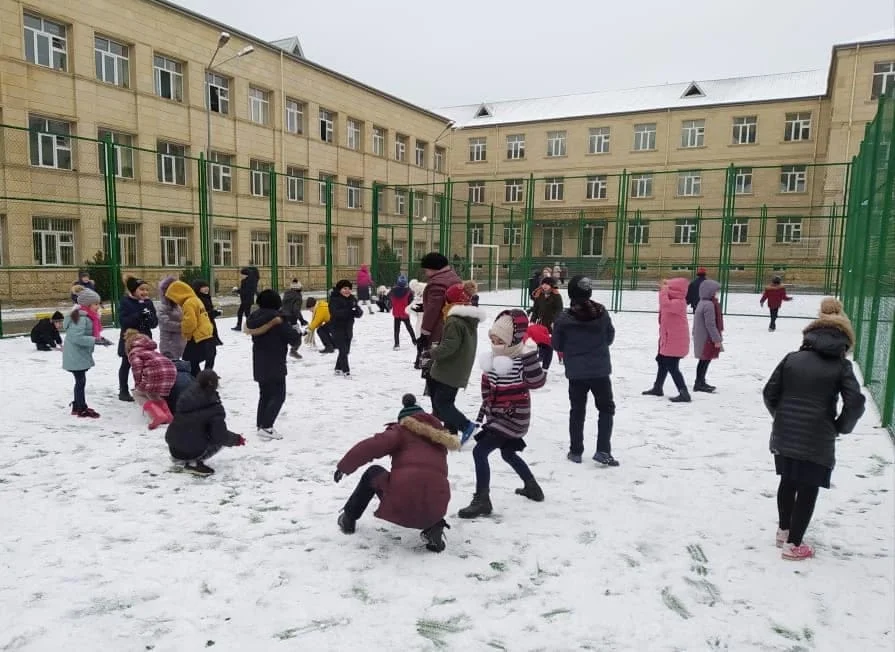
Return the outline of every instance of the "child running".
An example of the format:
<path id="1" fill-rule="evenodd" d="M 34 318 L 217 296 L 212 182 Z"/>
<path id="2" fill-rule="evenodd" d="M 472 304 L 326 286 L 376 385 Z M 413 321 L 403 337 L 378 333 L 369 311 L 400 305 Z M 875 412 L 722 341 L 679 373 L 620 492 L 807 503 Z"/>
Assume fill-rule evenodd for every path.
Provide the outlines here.
<path id="1" fill-rule="evenodd" d="M 409 335 L 413 346 L 417 346 L 417 339 L 410 322 L 410 318 L 407 311 L 409 306 L 414 301 L 414 293 L 409 289 L 407 277 L 402 274 L 397 277 L 396 286 L 388 293 L 388 298 L 391 305 L 391 309 L 394 322 L 394 350 L 400 350 L 400 345 L 399 338 L 401 325 L 403 324 Z"/>
<path id="2" fill-rule="evenodd" d="M 769 332 L 774 332 L 776 329 L 776 323 L 781 306 L 784 301 L 791 301 L 792 297 L 788 296 L 786 288 L 782 283 L 782 278 L 779 276 L 774 276 L 770 285 L 766 287 L 760 301 L 762 308 L 767 301 L 770 317 Z"/>

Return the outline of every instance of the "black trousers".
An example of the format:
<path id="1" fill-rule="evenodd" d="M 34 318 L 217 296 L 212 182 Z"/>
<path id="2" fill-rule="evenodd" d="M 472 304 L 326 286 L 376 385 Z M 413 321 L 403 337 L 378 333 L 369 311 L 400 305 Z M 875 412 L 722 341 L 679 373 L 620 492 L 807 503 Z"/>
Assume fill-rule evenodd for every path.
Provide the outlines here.
<path id="1" fill-rule="evenodd" d="M 87 408 L 85 393 L 86 383 L 86 370 L 71 371 L 75 379 L 74 392 L 74 398 L 72 406 L 75 409 L 80 409 L 82 410 Z"/>
<path id="2" fill-rule="evenodd" d="M 315 331 L 324 347 L 327 350 L 334 350 L 335 348 L 331 330 L 328 324 L 322 324 Z"/>
<path id="3" fill-rule="evenodd" d="M 598 411 L 597 434 L 597 452 L 603 452 L 611 454 L 611 437 L 614 423 L 615 405 L 613 398 L 611 379 L 608 375 L 596 378 L 569 380 L 570 415 L 569 420 L 570 452 L 577 455 L 582 455 L 584 450 L 583 435 L 586 414 L 588 393 L 592 394 Z"/>
<path id="4" fill-rule="evenodd" d="M 350 374 L 350 369 L 348 357 L 350 352 L 351 343 L 353 336 L 352 332 L 339 329 L 333 329 L 331 333 L 334 347 L 338 350 L 338 354 L 335 367 L 335 371 L 341 371 L 346 374 Z"/>
<path id="5" fill-rule="evenodd" d="M 711 360 L 699 360 L 697 365 L 696 378 L 695 385 L 701 385 L 706 383 L 706 376 Z"/>
<path id="6" fill-rule="evenodd" d="M 122 394 L 129 393 L 129 379 L 131 367 L 127 356 L 122 356 L 118 374 L 119 386 L 119 393 Z"/>
<path id="7" fill-rule="evenodd" d="M 281 378 L 263 382 L 259 382 L 259 399 L 257 409 L 256 424 L 258 428 L 272 428 L 281 409 L 286 397 L 286 382 L 285 378 Z"/>
<path id="8" fill-rule="evenodd" d="M 432 411 L 435 417 L 443 422 L 449 431 L 455 434 L 466 429 L 470 423 L 469 419 L 458 409 L 455 404 L 458 388 L 450 386 L 433 379 L 428 379 L 428 386 L 432 404 Z"/>
<path id="9" fill-rule="evenodd" d="M 797 545 L 801 545 L 805 533 L 812 517 L 819 491 L 819 487 L 794 483 L 781 476 L 777 497 L 779 521 L 779 528 L 783 530 L 790 530 L 787 542 Z"/>
<path id="10" fill-rule="evenodd" d="M 361 517 L 374 496 L 381 497 L 381 493 L 374 489 L 372 484 L 375 478 L 384 473 L 387 473 L 386 469 L 378 465 L 371 465 L 361 476 L 356 487 L 344 505 L 343 510 L 348 516 L 355 520 Z"/>
<path id="11" fill-rule="evenodd" d="M 403 324 L 409 335 L 413 344 L 416 345 L 416 336 L 411 325 L 409 317 L 400 318 L 394 317 L 394 346 L 399 347 L 399 337 L 401 324 Z"/>
<path id="12" fill-rule="evenodd" d="M 197 456 L 184 453 L 170 446 L 169 447 L 169 451 L 172 458 L 186 462 L 204 461 L 211 458 L 221 450 L 222 446 L 218 444 L 209 444 L 205 450 Z"/>
<path id="13" fill-rule="evenodd" d="M 525 462 L 517 453 L 518 448 L 514 447 L 511 439 L 485 426 L 481 434 L 477 436 L 478 440 L 473 450 L 476 480 L 476 493 L 488 493 L 490 488 L 490 468 L 488 457 L 494 451 L 500 449 L 502 458 L 517 474 L 526 485 L 534 480 L 534 476 Z"/>
<path id="14" fill-rule="evenodd" d="M 545 371 L 549 370 L 553 357 L 553 349 L 551 346 L 544 344 L 538 344 L 538 356 L 542 367 Z"/>
<path id="15" fill-rule="evenodd" d="M 247 302 L 241 302 L 238 309 L 237 314 L 237 322 L 236 327 L 241 329 L 243 317 L 250 315 L 253 304 L 253 301 L 249 301 Z"/>
<path id="16" fill-rule="evenodd" d="M 776 329 L 776 323 L 778 316 L 779 312 L 779 308 L 769 308 L 770 316 L 770 323 L 769 327 L 772 331 Z"/>
<path id="17" fill-rule="evenodd" d="M 660 355 L 656 355 L 656 360 L 658 367 L 657 375 L 655 383 L 655 388 L 662 389 L 666 380 L 670 374 L 677 390 L 682 390 L 686 388 L 686 383 L 679 368 L 681 358 Z"/>

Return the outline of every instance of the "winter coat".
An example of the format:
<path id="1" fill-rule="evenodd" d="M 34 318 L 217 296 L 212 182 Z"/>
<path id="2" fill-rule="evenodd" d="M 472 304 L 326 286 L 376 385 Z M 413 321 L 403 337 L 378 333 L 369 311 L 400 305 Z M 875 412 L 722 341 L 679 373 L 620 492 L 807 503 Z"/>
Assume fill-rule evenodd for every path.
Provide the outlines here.
<path id="1" fill-rule="evenodd" d="M 526 331 L 526 338 L 533 340 L 537 345 L 552 347 L 552 343 L 551 332 L 544 326 L 540 324 L 530 324 Z"/>
<path id="2" fill-rule="evenodd" d="M 257 267 L 251 266 L 241 268 L 240 273 L 243 277 L 240 282 L 239 291 L 240 302 L 243 304 L 254 304 L 257 294 L 260 276 Z"/>
<path id="3" fill-rule="evenodd" d="M 246 325 L 248 329 L 258 329 L 280 316 L 282 323 L 275 325 L 265 333 L 252 335 L 253 347 L 252 351 L 253 375 L 255 381 L 261 383 L 284 379 L 287 374 L 286 355 L 289 346 L 298 346 L 300 342 L 300 335 L 295 329 L 291 327 L 278 311 L 264 308 L 258 308 L 247 317 Z"/>
<path id="4" fill-rule="evenodd" d="M 690 336 L 685 297 L 688 287 L 688 281 L 684 278 L 673 278 L 668 281 L 666 286 L 659 291 L 659 355 L 676 358 L 684 358 L 689 352 Z"/>
<path id="5" fill-rule="evenodd" d="M 178 399 L 173 420 L 167 428 L 165 439 L 172 452 L 176 452 L 181 459 L 194 459 L 200 456 L 211 446 L 236 446 L 239 441 L 239 435 L 228 430 L 226 423 L 226 414 L 217 391 L 204 389 L 194 381 Z"/>
<path id="6" fill-rule="evenodd" d="M 443 314 L 445 303 L 445 293 L 449 287 L 462 281 L 453 268 L 449 267 L 444 270 L 437 272 L 430 277 L 423 292 L 423 315 L 421 325 L 421 330 L 430 333 L 429 338 L 430 342 L 435 343 L 441 341 L 445 322 Z"/>
<path id="7" fill-rule="evenodd" d="M 43 318 L 37 322 L 31 331 L 30 336 L 32 343 L 39 345 L 54 347 L 58 346 L 62 344 L 62 338 L 54 323 L 48 318 Z"/>
<path id="8" fill-rule="evenodd" d="M 450 498 L 450 485 L 448 479 L 447 450 L 459 450 L 459 439 L 443 429 L 440 421 L 430 414 L 420 412 L 404 418 L 398 423 L 389 424 L 385 431 L 355 444 L 338 463 L 337 470 L 349 474 L 377 458 L 391 456 L 391 471 L 376 476 L 372 486 L 381 496 L 375 516 L 400 526 L 418 529 L 425 529 L 437 523 L 445 516 Z"/>
<path id="9" fill-rule="evenodd" d="M 223 313 L 214 307 L 213 300 L 210 294 L 203 293 L 199 291 L 198 286 L 193 285 L 193 289 L 197 297 L 202 303 L 205 309 L 212 327 L 212 339 L 213 346 L 219 346 L 223 344 L 219 337 L 216 321 L 216 317 L 220 316 Z"/>
<path id="10" fill-rule="evenodd" d="M 721 285 L 716 281 L 707 278 L 699 287 L 700 300 L 694 312 L 692 331 L 694 356 L 699 359 L 712 359 L 712 357 L 704 357 L 704 350 L 708 342 L 715 343 L 723 342 L 722 332 L 723 328 L 723 322 L 719 323 L 716 302 L 712 300 Z"/>
<path id="11" fill-rule="evenodd" d="M 82 281 L 79 279 L 72 284 L 72 287 L 76 286 L 80 286 L 92 290 L 96 292 L 95 282 L 91 280 L 86 281 Z M 73 292 L 70 295 L 73 304 L 77 304 L 78 295 Z"/>
<path id="12" fill-rule="evenodd" d="M 612 371 L 609 347 L 614 343 L 615 330 L 608 312 L 601 304 L 589 300 L 586 302 L 574 303 L 558 317 L 554 325 L 552 341 L 554 350 L 563 355 L 565 374 L 569 380 L 589 379 L 610 376 Z"/>
<path id="13" fill-rule="evenodd" d="M 690 282 L 686 296 L 686 303 L 695 311 L 700 299 L 700 288 L 706 278 L 703 274 L 702 276 L 698 276 Z"/>
<path id="14" fill-rule="evenodd" d="M 181 281 L 174 281 L 168 288 L 165 294 L 167 298 L 181 307 L 183 315 L 181 325 L 181 332 L 185 340 L 200 343 L 213 337 L 214 329 L 204 305 L 189 285 Z"/>
<path id="15" fill-rule="evenodd" d="M 454 388 L 463 388 L 467 386 L 475 362 L 477 347 L 477 329 L 479 322 L 485 318 L 485 312 L 476 306 L 455 305 L 449 309 L 447 318 L 444 323 L 442 339 L 437 346 L 433 346 L 430 353 L 432 360 L 430 375 L 432 379 Z"/>
<path id="16" fill-rule="evenodd" d="M 65 337 L 62 360 L 62 368 L 67 371 L 82 371 L 87 370 L 94 366 L 93 353 L 97 339 L 93 336 L 93 326 L 91 321 L 82 310 L 76 323 L 70 314 L 64 316 L 63 329 L 65 333 Z"/>
<path id="17" fill-rule="evenodd" d="M 159 352 L 157 345 L 153 340 L 147 337 L 139 337 L 134 339 L 128 357 L 134 380 L 136 389 L 150 395 L 163 397 L 168 396 L 175 382 L 177 371 L 174 363 Z"/>
<path id="18" fill-rule="evenodd" d="M 124 334 L 127 329 L 134 329 L 151 338 L 153 329 L 159 326 L 155 307 L 151 299 L 140 300 L 130 295 L 125 295 L 120 299 L 118 314 L 120 329 L 118 352 L 119 357 L 125 357 L 125 351 Z"/>
<path id="19" fill-rule="evenodd" d="M 324 324 L 327 324 L 330 320 L 331 315 L 330 314 L 328 301 L 325 299 L 319 299 L 316 303 L 312 315 L 312 319 L 309 325 L 309 330 L 315 330 Z"/>
<path id="20" fill-rule="evenodd" d="M 414 294 L 408 287 L 393 287 L 388 295 L 391 305 L 392 316 L 396 319 L 404 319 L 408 317 L 407 309 L 414 299 Z"/>
<path id="21" fill-rule="evenodd" d="M 531 409 L 530 390 L 543 387 L 548 376 L 541 366 L 537 350 L 513 357 L 488 355 L 483 356 L 482 365 L 483 373 L 481 379 L 482 407 L 480 417 L 485 416 L 487 428 L 512 438 L 523 438 L 527 433 L 530 425 Z"/>
<path id="22" fill-rule="evenodd" d="M 535 292 L 537 291 L 540 285 L 541 281 L 541 273 L 536 271 L 528 280 L 528 293 L 530 299 L 534 299 Z"/>
<path id="23" fill-rule="evenodd" d="M 534 301 L 531 311 L 531 318 L 533 322 L 538 323 L 546 327 L 552 331 L 553 325 L 556 319 L 563 310 L 563 301 L 561 295 L 557 292 L 551 291 L 545 294 L 540 286 L 534 292 L 533 297 Z"/>
<path id="24" fill-rule="evenodd" d="M 331 331 L 334 336 L 341 336 L 350 339 L 353 335 L 354 320 L 362 316 L 363 312 L 358 305 L 358 300 L 352 295 L 348 297 L 344 297 L 338 292 L 333 291 L 330 296 L 329 305 L 330 320 L 329 322 Z"/>
<path id="25" fill-rule="evenodd" d="M 307 324 L 302 314 L 303 296 L 302 290 L 291 288 L 284 292 L 282 299 L 282 311 L 289 324 L 294 325 L 298 323 Z"/>
<path id="26" fill-rule="evenodd" d="M 793 299 L 787 295 L 785 285 L 768 285 L 765 289 L 760 300 L 760 305 L 763 306 L 767 302 L 769 309 L 779 309 L 784 301 L 790 301 Z"/>
<path id="27" fill-rule="evenodd" d="M 181 331 L 183 313 L 180 307 L 164 297 L 157 308 L 157 315 L 159 326 L 159 348 L 162 354 L 173 360 L 179 359 L 183 354 L 186 343 Z"/>
<path id="28" fill-rule="evenodd" d="M 835 442 L 837 434 L 850 434 L 865 410 L 865 400 L 851 364 L 844 356 L 855 340 L 850 323 L 843 317 L 824 315 L 805 328 L 803 345 L 799 351 L 787 355 L 777 366 L 763 391 L 764 403 L 774 420 L 770 442 L 770 452 L 799 460 L 805 460 L 832 469 L 835 464 Z M 843 403 L 842 411 L 836 416 L 837 402 L 841 395 Z"/>
<path id="29" fill-rule="evenodd" d="M 174 363 L 176 371 L 175 381 L 166 399 L 168 405 L 172 412 L 176 409 L 177 400 L 195 380 L 191 373 L 191 364 L 183 360 L 176 360 Z"/>
<path id="30" fill-rule="evenodd" d="M 358 300 L 369 301 L 371 297 L 371 290 L 373 283 L 371 276 L 366 265 L 362 265 L 357 272 L 356 284 Z"/>

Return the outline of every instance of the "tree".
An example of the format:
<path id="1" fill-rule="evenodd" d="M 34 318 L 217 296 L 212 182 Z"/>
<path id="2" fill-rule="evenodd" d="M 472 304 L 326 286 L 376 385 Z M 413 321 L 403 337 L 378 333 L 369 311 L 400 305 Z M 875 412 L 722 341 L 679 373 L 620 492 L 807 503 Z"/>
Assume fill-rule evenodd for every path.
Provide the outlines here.
<path id="1" fill-rule="evenodd" d="M 383 240 L 379 242 L 378 259 L 378 264 L 374 281 L 379 285 L 384 285 L 390 287 L 395 284 L 397 278 L 401 271 L 401 261 L 397 254 L 387 241 Z"/>
<path id="2" fill-rule="evenodd" d="M 96 252 L 92 260 L 85 261 L 85 269 L 89 272 L 91 280 L 94 282 L 97 292 L 104 301 L 112 298 L 112 289 L 114 280 L 112 276 L 112 262 L 102 250 Z"/>

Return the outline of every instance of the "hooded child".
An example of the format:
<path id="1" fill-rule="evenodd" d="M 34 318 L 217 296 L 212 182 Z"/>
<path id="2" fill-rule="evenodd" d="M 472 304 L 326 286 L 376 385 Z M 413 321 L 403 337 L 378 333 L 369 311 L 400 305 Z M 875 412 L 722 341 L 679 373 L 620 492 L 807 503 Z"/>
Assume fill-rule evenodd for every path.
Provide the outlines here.
<path id="1" fill-rule="evenodd" d="M 329 330 L 335 348 L 338 352 L 335 368 L 335 374 L 347 378 L 351 377 L 349 358 L 350 349 L 353 338 L 354 321 L 362 316 L 363 312 L 352 292 L 352 285 L 350 281 L 342 279 L 335 286 L 330 296 L 329 303 L 329 311 L 330 315 Z"/>
<path id="2" fill-rule="evenodd" d="M 30 333 L 30 340 L 35 344 L 37 351 L 50 351 L 62 346 L 62 339 L 60 334 L 64 321 L 64 317 L 61 312 L 56 311 L 48 318 L 43 318 L 38 321 L 32 329 Z"/>
<path id="3" fill-rule="evenodd" d="M 178 360 L 182 357 L 186 342 L 182 334 L 182 327 L 183 313 L 180 306 L 165 296 L 168 289 L 173 282 L 177 280 L 175 276 L 168 276 L 160 281 L 159 286 L 160 301 L 157 310 L 157 315 L 159 326 L 159 351 L 171 360 Z"/>
<path id="4" fill-rule="evenodd" d="M 663 282 L 659 292 L 659 339 L 656 360 L 658 367 L 657 374 L 653 387 L 641 394 L 660 397 L 664 396 L 664 383 L 670 374 L 679 394 L 669 400 L 676 403 L 691 402 L 691 397 L 680 369 L 680 362 L 689 352 L 690 339 L 687 312 L 686 296 L 688 281 L 684 278 L 673 278 Z"/>
<path id="5" fill-rule="evenodd" d="M 87 288 L 83 288 L 77 293 L 78 305 L 62 320 L 65 336 L 62 359 L 62 368 L 74 375 L 74 398 L 71 404 L 71 415 L 85 418 L 98 418 L 100 414 L 88 406 L 86 400 L 86 372 L 94 366 L 93 350 L 101 338 L 94 335 L 94 323 L 89 317 L 89 313 L 97 310 L 99 303 L 99 295 Z"/>
<path id="6" fill-rule="evenodd" d="M 241 278 L 238 292 L 240 303 L 238 308 L 236 325 L 231 329 L 238 332 L 242 330 L 242 326 L 243 316 L 247 317 L 251 312 L 257 296 L 260 275 L 257 267 L 250 265 L 240 269 Z"/>
<path id="7" fill-rule="evenodd" d="M 149 427 L 150 431 L 161 425 L 170 423 L 173 418 L 166 401 L 176 380 L 177 370 L 173 362 L 158 351 L 158 345 L 149 337 L 133 329 L 129 329 L 125 334 L 125 348 L 134 380 L 134 397 L 150 420 Z"/>
<path id="8" fill-rule="evenodd" d="M 706 379 L 707 371 L 711 361 L 718 358 L 723 348 L 723 334 L 724 327 L 723 316 L 717 294 L 720 288 L 720 283 L 711 279 L 706 279 L 699 287 L 700 300 L 694 312 L 692 331 L 694 356 L 698 358 L 696 380 L 693 388 L 695 392 L 713 393 L 717 387 L 707 384 Z"/>
<path id="9" fill-rule="evenodd" d="M 357 286 L 357 299 L 360 305 L 368 308 L 370 315 L 374 312 L 372 306 L 371 297 L 373 286 L 373 282 L 367 265 L 360 265 L 356 278 Z"/>
<path id="10" fill-rule="evenodd" d="M 164 295 L 182 309 L 181 333 L 186 341 L 183 358 L 191 363 L 191 372 L 194 377 L 198 375 L 203 362 L 207 363 L 209 357 L 214 331 L 213 325 L 204 304 L 197 296 L 191 286 L 180 280 L 171 283 Z"/>
<path id="11" fill-rule="evenodd" d="M 294 327 L 298 324 L 305 326 L 309 324 L 302 314 L 302 310 L 304 302 L 303 295 L 303 287 L 301 283 L 297 278 L 293 278 L 288 289 L 284 293 L 282 299 L 282 308 L 283 314 L 289 324 Z"/>
<path id="12" fill-rule="evenodd" d="M 552 333 L 554 321 L 563 311 L 563 301 L 558 289 L 556 276 L 544 278 L 539 286 L 532 295 L 533 303 L 530 312 L 532 323 L 541 325 L 547 329 L 548 333 Z M 538 342 L 539 357 L 542 365 L 545 370 L 549 369 L 553 356 L 553 350 L 549 343 Z"/>
<path id="13" fill-rule="evenodd" d="M 415 295 L 408 286 L 408 280 L 406 276 L 402 274 L 398 276 L 395 285 L 388 294 L 388 298 L 390 303 L 393 319 L 394 350 L 399 350 L 400 346 L 399 337 L 402 323 L 410 337 L 412 344 L 416 347 L 417 339 L 414 330 L 411 325 L 408 309 L 413 300 Z"/>
<path id="14" fill-rule="evenodd" d="M 118 347 L 118 354 L 121 359 L 118 376 L 119 386 L 119 400 L 127 402 L 134 402 L 129 390 L 130 365 L 125 349 L 125 332 L 130 329 L 134 329 L 152 339 L 152 329 L 158 327 L 158 319 L 153 301 L 149 298 L 150 286 L 142 280 L 130 275 L 125 281 L 126 293 L 120 300 L 118 316 L 120 327 L 120 333 Z"/>
<path id="15" fill-rule="evenodd" d="M 213 334 L 207 349 L 207 356 L 204 369 L 213 369 L 216 359 L 217 347 L 223 345 L 223 343 L 220 338 L 216 322 L 216 318 L 223 314 L 221 310 L 217 309 L 214 305 L 211 293 L 211 288 L 209 283 L 203 279 L 196 279 L 191 282 L 191 286 L 205 308 L 210 321 L 212 325 Z"/>
<path id="16" fill-rule="evenodd" d="M 773 276 L 771 284 L 766 287 L 760 299 L 760 304 L 762 308 L 767 301 L 770 317 L 769 332 L 774 332 L 776 329 L 776 323 L 781 306 L 784 301 L 791 301 L 792 297 L 789 296 L 780 276 Z"/>
<path id="17" fill-rule="evenodd" d="M 408 313 L 412 315 L 413 319 L 413 328 L 415 333 L 420 333 L 424 309 L 423 302 L 423 295 L 426 288 L 426 284 L 416 279 L 409 279 L 408 286 L 413 296 L 409 308 Z"/>

